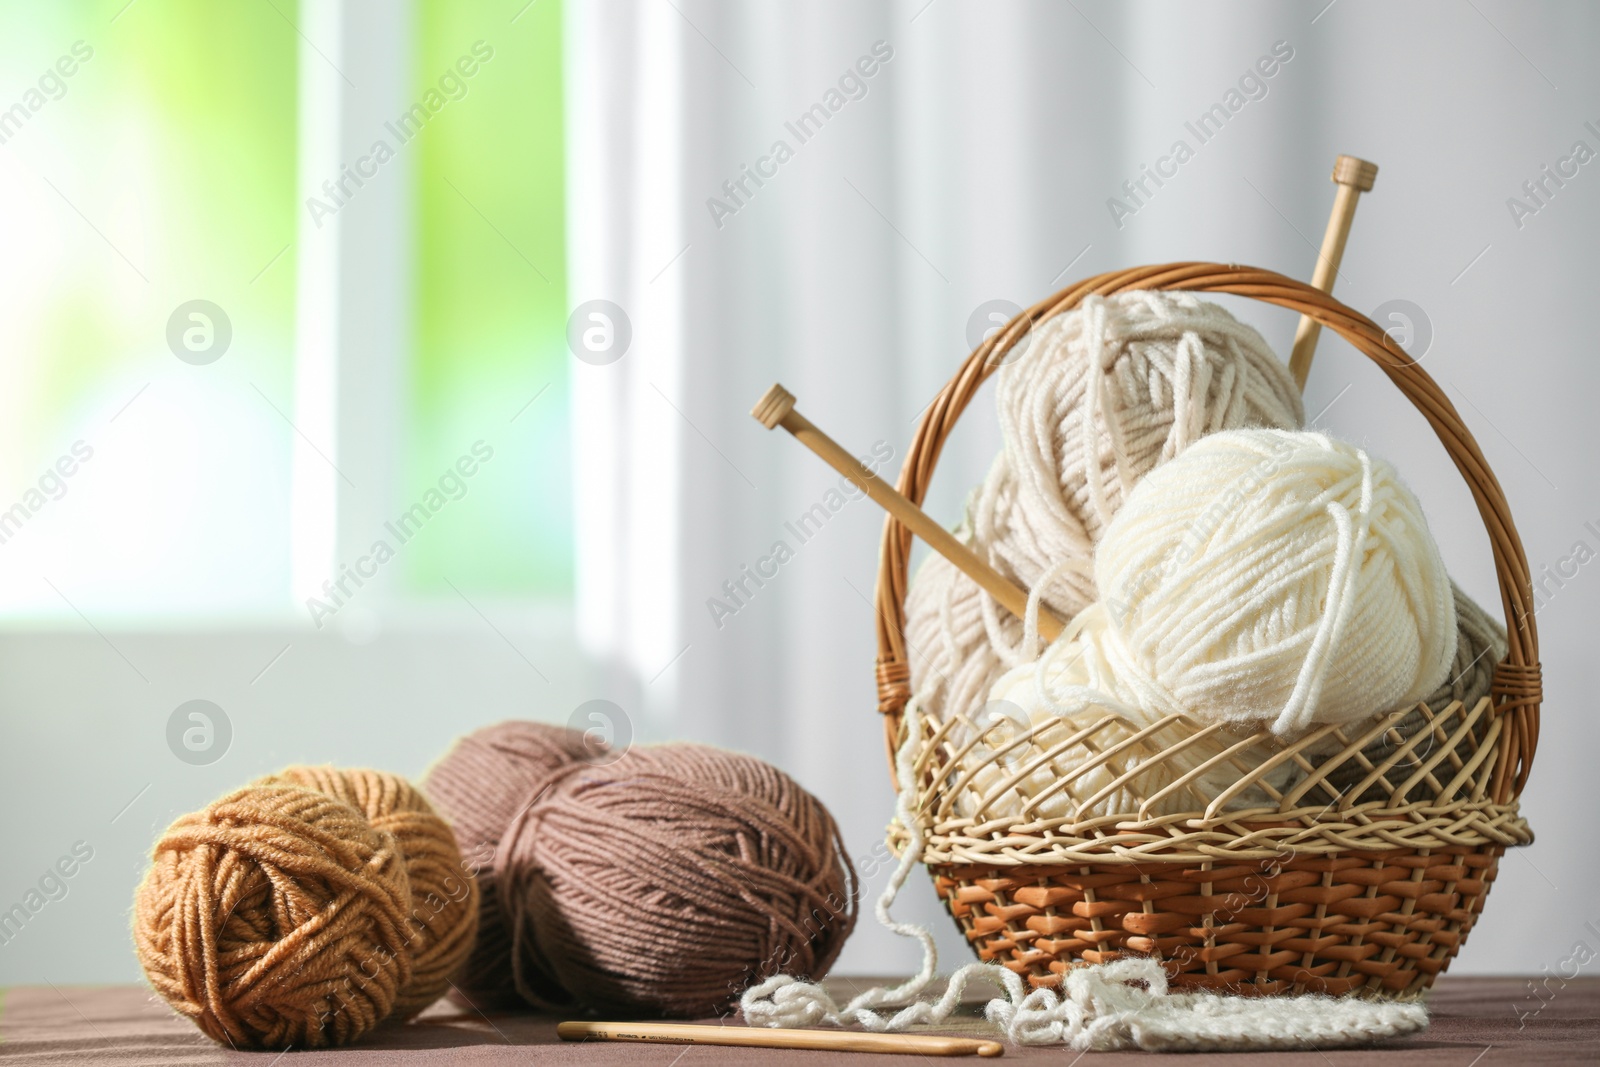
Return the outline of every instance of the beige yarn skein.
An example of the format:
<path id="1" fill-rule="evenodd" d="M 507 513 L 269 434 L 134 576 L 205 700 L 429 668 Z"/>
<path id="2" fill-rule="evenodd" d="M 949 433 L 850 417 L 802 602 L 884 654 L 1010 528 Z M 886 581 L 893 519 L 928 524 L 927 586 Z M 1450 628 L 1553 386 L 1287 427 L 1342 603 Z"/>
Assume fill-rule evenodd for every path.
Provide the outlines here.
<path id="1" fill-rule="evenodd" d="M 1302 400 L 1287 369 L 1257 332 L 1221 307 L 1188 293 L 1133 291 L 1106 297 L 1090 296 L 1076 309 L 1037 324 L 1020 356 L 997 372 L 997 403 L 1005 447 L 971 500 L 960 536 L 1001 573 L 1029 590 L 1054 566 L 1059 576 L 1042 593 L 1044 604 L 1059 617 L 1069 620 L 1096 598 L 1089 565 L 1095 545 L 1125 496 L 1144 475 L 1208 433 L 1245 427 L 1298 428 L 1303 422 Z M 918 569 L 908 595 L 906 635 L 913 687 L 925 711 L 937 718 L 949 711 L 982 708 L 995 681 L 1020 661 L 1022 625 L 943 558 L 933 554 Z"/>

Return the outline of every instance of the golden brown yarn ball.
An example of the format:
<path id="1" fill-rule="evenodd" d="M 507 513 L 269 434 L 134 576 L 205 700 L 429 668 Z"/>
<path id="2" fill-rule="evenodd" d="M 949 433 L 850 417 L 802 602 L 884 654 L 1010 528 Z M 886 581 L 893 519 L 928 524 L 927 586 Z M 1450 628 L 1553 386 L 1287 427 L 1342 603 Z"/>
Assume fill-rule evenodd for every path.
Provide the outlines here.
<path id="1" fill-rule="evenodd" d="M 375 829 L 393 834 L 401 850 L 409 878 L 412 903 L 408 952 L 412 962 L 412 977 L 398 992 L 392 1014 L 407 1019 L 430 1005 L 449 989 L 451 975 L 473 946 L 479 910 L 476 881 L 467 870 L 453 834 L 417 788 L 398 776 L 365 771 L 344 771 L 329 767 L 292 767 L 262 782 L 301 785 L 335 797 L 362 811 Z"/>
<path id="2" fill-rule="evenodd" d="M 236 791 L 172 824 L 156 844 L 151 868 L 135 896 L 134 937 L 139 960 L 155 991 L 214 1040 L 237 1048 L 276 1049 L 336 1046 L 354 1041 L 388 1018 L 412 1015 L 436 999 L 471 946 L 477 914 L 476 884 L 463 866 L 451 831 L 409 782 L 380 772 L 295 767 Z"/>

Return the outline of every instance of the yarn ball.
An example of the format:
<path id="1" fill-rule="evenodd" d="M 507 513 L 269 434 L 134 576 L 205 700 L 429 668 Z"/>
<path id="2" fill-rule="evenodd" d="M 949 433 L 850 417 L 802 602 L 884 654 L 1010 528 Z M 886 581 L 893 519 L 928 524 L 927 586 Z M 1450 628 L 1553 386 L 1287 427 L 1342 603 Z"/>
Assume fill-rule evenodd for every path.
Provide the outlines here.
<path id="1" fill-rule="evenodd" d="M 1030 590 L 1063 561 L 1079 561 L 1040 590 L 1045 607 L 1068 621 L 1097 597 L 1089 565 L 1093 550 L 1129 492 L 1146 474 L 1210 432 L 1253 427 L 1296 429 L 1304 423 L 1301 397 L 1292 377 L 1258 332 L 1219 306 L 1187 293 L 1141 291 L 1086 298 L 1078 308 L 1037 324 L 1020 356 L 997 371 L 997 407 L 1005 446 L 971 500 L 959 536 L 1007 578 Z M 933 554 L 919 568 L 908 595 L 905 634 L 914 685 L 926 713 L 979 708 L 999 676 L 1021 661 L 1021 624 L 943 557 Z"/>
<path id="2" fill-rule="evenodd" d="M 406 781 L 380 772 L 293 768 L 236 791 L 172 824 L 156 844 L 151 867 L 136 894 L 133 937 L 141 965 L 154 990 L 214 1040 L 242 1049 L 312 1048 L 348 1044 L 396 1012 L 413 1013 L 437 996 L 447 975 L 465 955 L 476 923 L 476 885 L 462 866 L 451 831 Z"/>
<path id="3" fill-rule="evenodd" d="M 1414 496 L 1387 463 L 1322 434 L 1276 430 L 1239 430 L 1212 434 L 1149 474 L 1128 497 L 1099 544 L 1093 572 L 1104 599 L 1085 609 L 1043 656 L 1008 671 L 991 690 L 992 705 L 1008 710 L 967 760 L 972 785 L 959 808 L 966 816 L 1081 819 L 1143 811 L 1147 815 L 1274 806 L 1272 795 L 1300 777 L 1296 763 L 1286 760 L 1246 787 L 1232 788 L 1268 760 L 1277 746 L 1269 741 L 1230 751 L 1261 724 L 1290 739 L 1317 723 L 1352 723 L 1415 704 L 1439 690 L 1457 656 L 1456 595 Z M 1236 727 L 1198 734 L 1171 715 Z"/>
<path id="4" fill-rule="evenodd" d="M 837 826 L 823 805 L 775 767 L 747 756 L 693 744 L 636 749 L 613 765 L 576 769 L 561 777 L 548 797 L 530 806 L 508 833 L 500 869 L 513 916 L 510 925 L 526 971 L 550 975 L 583 1006 L 604 1011 L 692 1017 L 726 1011 L 747 986 L 781 971 L 820 978 L 838 955 L 855 920 L 856 886 Z"/>
<path id="5" fill-rule="evenodd" d="M 1282 748 L 1271 734 L 1244 750 L 1236 749 L 1253 731 L 1233 722 L 1200 737 L 1180 719 L 1156 725 L 1162 717 L 1108 695 L 1125 687 L 1097 644 L 1069 639 L 1049 648 L 1037 664 L 1028 664 L 1002 676 L 984 710 L 985 737 L 962 761 L 965 772 L 953 780 L 965 783 L 955 805 L 957 813 L 980 822 L 996 818 L 1006 823 L 1042 819 L 1081 824 L 1101 817 L 1117 823 L 1140 810 L 1152 817 L 1206 810 L 1221 798 L 1217 811 L 1271 810 L 1307 773 L 1296 759 L 1262 772 L 1258 769 Z M 1469 710 L 1489 693 L 1494 667 L 1506 654 L 1505 628 L 1452 582 L 1458 640 L 1447 678 L 1421 702 L 1436 716 L 1457 700 Z M 1414 708 L 1362 748 L 1362 759 L 1348 758 L 1326 772 L 1325 783 L 1301 802 L 1321 804 L 1351 790 L 1416 734 L 1430 727 L 1423 710 Z M 1335 734 L 1302 753 L 1315 765 L 1341 751 L 1347 744 Z M 1379 780 L 1352 801 L 1360 803 L 1388 801 L 1390 789 Z M 1397 784 L 1433 749 L 1425 740 L 1420 754 L 1388 777 Z M 1491 720 L 1485 715 L 1472 731 L 1481 741 Z M 1365 720 L 1350 724 L 1348 739 L 1368 729 Z M 1078 623 L 1082 627 L 1102 609 L 1092 605 Z M 1221 758 L 1211 769 L 1196 773 L 1203 763 Z M 1247 775 L 1256 775 L 1250 786 L 1235 788 Z"/>
<path id="6" fill-rule="evenodd" d="M 837 956 L 856 918 L 857 886 L 838 828 L 823 804 L 776 768 L 752 757 L 694 744 L 637 747 L 606 759 L 558 758 L 578 736 L 528 729 L 533 724 L 502 724 L 466 738 L 429 773 L 428 788 L 448 811 L 455 801 L 443 799 L 472 780 L 484 795 L 483 812 L 511 813 L 493 832 L 457 824 L 467 848 L 493 838 L 493 857 L 483 882 L 492 886 L 498 915 L 482 924 L 503 931 L 505 951 L 493 961 L 501 972 L 475 975 L 475 988 L 513 989 L 527 1005 L 552 1012 L 582 1008 L 636 1016 L 699 1017 L 730 1010 L 745 987 L 781 971 L 821 977 Z M 487 746 L 508 764 L 529 761 L 514 773 L 489 761 L 492 776 L 464 764 Z M 535 745 L 503 743 L 507 735 L 539 739 Z M 480 952 L 474 966 L 490 961 Z"/>
<path id="7" fill-rule="evenodd" d="M 449 989 L 451 977 L 474 945 L 479 913 L 478 886 L 450 831 L 420 791 L 398 776 L 366 771 L 348 771 L 325 766 L 295 766 L 262 780 L 262 784 L 296 785 L 316 790 L 345 802 L 362 813 L 376 830 L 392 834 L 400 849 L 408 877 L 411 903 L 407 952 L 411 962 L 411 978 L 397 993 L 391 1014 L 398 1019 L 410 1018 L 439 999 Z"/>
<path id="8" fill-rule="evenodd" d="M 1108 656 L 1099 635 L 1106 633 L 1104 607 L 1092 604 L 1040 658 L 1008 671 L 996 684 L 984 709 L 982 741 L 962 760 L 970 785 L 957 796 L 956 812 L 980 821 L 996 818 L 1009 822 L 1045 819 L 1081 824 L 1101 817 L 1116 823 L 1138 812 L 1151 817 L 1204 810 L 1282 748 L 1270 734 L 1245 751 L 1229 751 L 1257 731 L 1239 723 L 1222 723 L 1198 735 L 1192 720 L 1166 717 L 1175 709 L 1156 710 L 1155 702 L 1127 683 L 1127 665 Z M 1274 807 L 1276 803 L 1265 789 L 1253 784 L 1228 796 L 1219 811 Z M 1288 761 L 1267 772 L 1263 781 L 1280 792 L 1300 776 L 1299 766 Z M 1220 756 L 1222 761 L 1201 772 L 1201 766 Z"/>
<path id="9" fill-rule="evenodd" d="M 1120 684 L 1116 694 L 1153 712 L 1181 711 L 1199 719 L 1270 722 L 1274 732 L 1289 737 L 1316 723 L 1346 723 L 1423 700 L 1445 680 L 1456 653 L 1457 625 L 1451 584 L 1418 502 L 1389 463 L 1323 434 L 1274 430 L 1238 430 L 1209 435 L 1151 473 L 1130 495 L 1099 545 L 1093 572 L 1106 608 L 1078 638 L 1096 646 Z"/>
<path id="10" fill-rule="evenodd" d="M 428 770 L 422 781 L 423 790 L 454 829 L 462 849 L 476 873 L 480 894 L 479 932 L 476 944 L 455 977 L 456 995 L 473 1008 L 484 1009 L 515 1007 L 523 1003 L 513 978 L 511 941 L 505 923 L 495 862 L 505 830 L 557 772 L 577 762 L 602 756 L 606 750 L 596 736 L 553 725 L 515 720 L 488 726 L 458 739 L 447 754 Z M 559 986 L 540 986 L 535 993 L 539 1001 L 551 1004 L 563 999 Z"/>
<path id="11" fill-rule="evenodd" d="M 1495 668 L 1507 654 L 1507 638 L 1505 626 L 1452 582 L 1458 637 L 1455 656 L 1445 680 L 1421 702 L 1436 717 L 1451 704 L 1459 701 L 1468 712 L 1489 695 Z M 1351 758 L 1329 771 L 1326 781 L 1341 794 L 1367 777 L 1370 769 L 1384 763 L 1414 735 L 1430 728 L 1429 719 L 1418 706 L 1412 708 L 1390 728 L 1369 742 L 1361 751 L 1366 763 Z M 1412 752 L 1411 763 L 1401 763 L 1401 774 L 1389 776 L 1396 782 L 1408 776 L 1414 764 L 1432 754 L 1432 743 L 1423 740 Z M 1365 802 L 1387 799 L 1389 791 L 1378 781 L 1355 800 Z M 1474 725 L 1472 733 L 1480 742 L 1486 733 L 1492 717 L 1485 715 Z M 1427 782 L 1419 782 L 1417 788 L 1427 788 Z"/>

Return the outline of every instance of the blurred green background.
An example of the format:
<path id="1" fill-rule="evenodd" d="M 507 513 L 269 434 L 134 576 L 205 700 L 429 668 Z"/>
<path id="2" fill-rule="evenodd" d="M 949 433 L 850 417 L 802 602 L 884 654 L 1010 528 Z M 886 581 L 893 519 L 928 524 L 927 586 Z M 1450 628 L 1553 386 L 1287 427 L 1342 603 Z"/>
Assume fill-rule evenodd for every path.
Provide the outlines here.
<path id="1" fill-rule="evenodd" d="M 299 235 L 307 209 L 297 173 L 303 111 L 301 9 L 286 0 L 65 0 L 47 5 L 7 2 L 0 46 L 0 190 L 7 204 L 0 297 L 9 357 L 0 362 L 0 512 L 12 507 L 77 440 L 96 450 L 43 523 L 35 514 L 0 545 L 0 615 L 18 622 L 86 614 L 118 621 L 269 615 L 303 610 L 289 589 L 295 523 L 329 522 L 292 504 L 297 425 L 296 336 Z M 426 598 L 476 592 L 511 598 L 569 599 L 572 580 L 571 489 L 568 455 L 560 2 L 415 0 L 410 55 L 396 56 L 417 100 L 477 41 L 487 39 L 495 55 L 408 145 L 409 167 L 382 169 L 376 181 L 404 181 L 410 260 L 402 373 L 398 498 L 378 506 L 395 514 L 420 496 L 461 453 L 541 388 L 538 419 L 519 420 L 515 440 L 495 440 L 496 492 L 478 492 L 401 553 L 389 595 Z M 175 361 L 165 342 L 166 319 L 176 305 L 201 296 L 227 309 L 235 338 L 225 360 L 198 370 Z"/>

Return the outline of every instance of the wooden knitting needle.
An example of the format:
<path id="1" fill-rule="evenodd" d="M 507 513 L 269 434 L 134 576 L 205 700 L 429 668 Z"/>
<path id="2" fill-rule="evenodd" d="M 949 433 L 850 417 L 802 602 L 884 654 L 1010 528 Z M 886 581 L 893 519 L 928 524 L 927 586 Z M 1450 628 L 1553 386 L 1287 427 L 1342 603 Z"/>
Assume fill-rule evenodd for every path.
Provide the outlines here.
<path id="1" fill-rule="evenodd" d="M 1003 1044 L 993 1040 L 928 1035 L 864 1033 L 860 1032 L 658 1023 L 636 1023 L 569 1021 L 558 1024 L 557 1035 L 567 1041 L 594 1040 L 815 1050 L 918 1054 L 936 1056 L 1002 1056 Z"/>
<path id="2" fill-rule="evenodd" d="M 1311 283 L 1318 290 L 1331 294 L 1350 230 L 1359 196 L 1373 187 L 1378 169 L 1377 164 L 1341 154 L 1336 160 L 1331 177 L 1336 186 L 1336 195 Z M 1303 391 L 1321 330 L 1321 324 L 1304 314 L 1299 321 L 1288 366 L 1297 386 Z"/>
<path id="3" fill-rule="evenodd" d="M 966 545 L 836 443 L 795 409 L 795 397 L 779 384 L 774 384 L 760 399 L 750 413 L 768 429 L 781 426 L 866 493 L 872 499 L 974 581 L 1004 607 L 1019 618 L 1025 618 L 1028 594 L 988 565 Z M 1038 619 L 1039 633 L 1048 641 L 1053 641 L 1063 629 L 1061 621 L 1041 606 Z"/>

